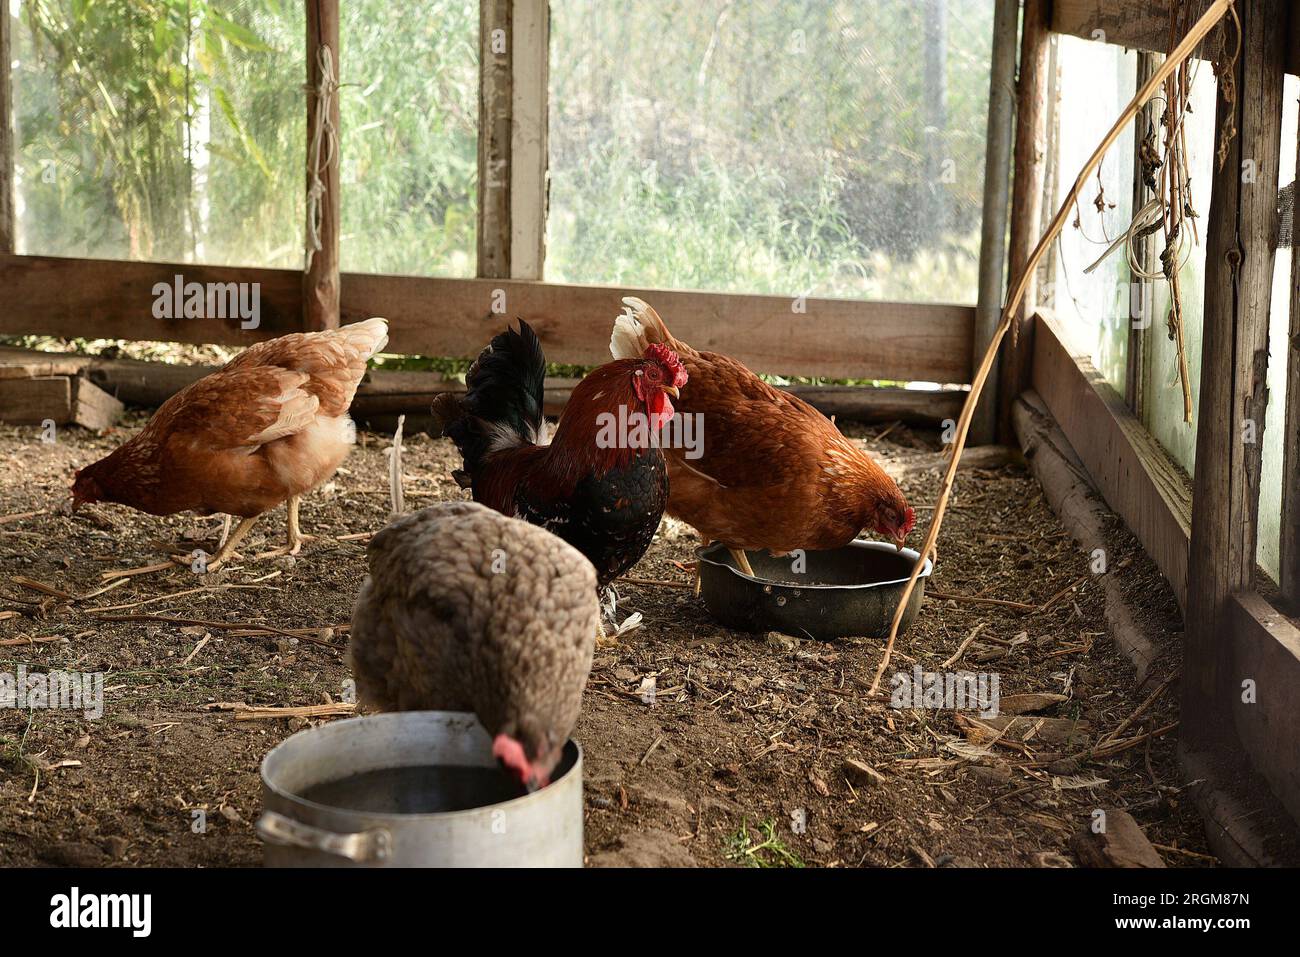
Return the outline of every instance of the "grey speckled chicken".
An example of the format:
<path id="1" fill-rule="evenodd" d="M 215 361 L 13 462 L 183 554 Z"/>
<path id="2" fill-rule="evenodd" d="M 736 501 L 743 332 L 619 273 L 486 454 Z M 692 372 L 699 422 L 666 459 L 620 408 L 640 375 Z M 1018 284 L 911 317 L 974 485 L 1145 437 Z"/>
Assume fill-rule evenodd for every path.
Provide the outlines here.
<path id="1" fill-rule="evenodd" d="M 475 712 L 493 739 L 493 754 L 529 791 L 546 785 L 579 715 L 582 694 L 590 669 L 598 620 L 595 567 L 578 551 L 548 531 L 471 502 L 446 502 L 398 519 L 376 535 L 369 546 L 369 571 L 354 607 L 349 651 L 361 703 L 377 710 L 450 710 Z"/>

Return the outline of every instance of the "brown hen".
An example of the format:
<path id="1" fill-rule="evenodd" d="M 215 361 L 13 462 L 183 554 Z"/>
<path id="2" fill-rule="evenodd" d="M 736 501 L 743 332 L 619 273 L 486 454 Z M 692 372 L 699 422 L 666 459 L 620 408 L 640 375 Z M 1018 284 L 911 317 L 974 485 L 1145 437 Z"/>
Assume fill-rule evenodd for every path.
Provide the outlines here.
<path id="1" fill-rule="evenodd" d="M 251 346 L 219 370 L 191 384 L 165 402 L 138 434 L 101 460 L 77 471 L 72 490 L 73 506 L 103 501 L 123 504 L 151 514 L 168 515 L 190 510 L 203 514 L 224 513 L 244 519 L 205 568 L 212 571 L 225 562 L 261 514 L 288 500 L 288 554 L 298 554 L 303 537 L 298 526 L 299 498 L 331 477 L 354 442 L 355 430 L 348 411 L 369 359 L 387 343 L 387 320 L 376 318 L 334 330 L 289 335 Z"/>
<path id="2" fill-rule="evenodd" d="M 753 576 L 744 550 L 765 549 L 778 556 L 799 549 L 832 549 L 849 543 L 863 530 L 876 532 L 900 546 L 914 525 L 914 513 L 895 483 L 862 449 L 842 435 L 832 422 L 803 400 L 770 386 L 735 359 L 716 353 L 698 351 L 673 336 L 655 310 L 641 300 L 628 297 L 626 313 L 616 319 L 610 346 L 615 358 L 642 354 L 649 345 L 660 342 L 678 354 L 691 382 L 675 408 L 682 416 L 699 416 L 702 432 L 698 458 L 688 458 L 685 448 L 665 448 L 670 486 L 668 514 L 693 526 L 705 541 L 718 541 L 729 547 L 741 570 Z"/>

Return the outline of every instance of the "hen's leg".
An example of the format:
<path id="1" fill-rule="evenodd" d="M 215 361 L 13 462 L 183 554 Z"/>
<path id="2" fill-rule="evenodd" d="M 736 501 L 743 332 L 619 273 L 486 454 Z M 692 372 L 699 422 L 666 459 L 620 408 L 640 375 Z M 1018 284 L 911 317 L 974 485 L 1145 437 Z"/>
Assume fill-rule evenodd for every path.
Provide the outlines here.
<path id="1" fill-rule="evenodd" d="M 301 550 L 303 543 L 313 537 L 301 533 L 299 526 L 299 505 L 301 496 L 296 495 L 289 498 L 287 504 L 287 546 L 260 553 L 257 558 L 268 558 L 286 555 L 296 556 Z"/>
<path id="2" fill-rule="evenodd" d="M 213 560 L 207 564 L 206 568 L 209 572 L 218 569 L 233 553 L 235 548 L 249 532 L 260 516 L 243 518 L 239 524 L 221 547 Z"/>
<path id="3" fill-rule="evenodd" d="M 603 648 L 617 644 L 617 637 L 611 638 L 606 631 L 603 622 L 603 615 L 598 614 L 597 627 L 596 648 Z"/>
<path id="4" fill-rule="evenodd" d="M 289 499 L 287 508 L 288 516 L 288 555 L 296 555 L 300 552 L 304 538 L 299 527 L 299 512 L 300 496 L 296 495 Z"/>
<path id="5" fill-rule="evenodd" d="M 745 550 L 729 547 L 728 550 L 742 572 L 749 577 L 756 577 L 749 562 Z"/>
<path id="6" fill-rule="evenodd" d="M 693 570 L 693 597 L 700 598 L 702 588 L 701 575 L 701 564 L 698 556 L 692 564 Z M 710 539 L 702 533 L 697 532 L 700 536 L 702 547 L 707 548 L 710 543 Z"/>

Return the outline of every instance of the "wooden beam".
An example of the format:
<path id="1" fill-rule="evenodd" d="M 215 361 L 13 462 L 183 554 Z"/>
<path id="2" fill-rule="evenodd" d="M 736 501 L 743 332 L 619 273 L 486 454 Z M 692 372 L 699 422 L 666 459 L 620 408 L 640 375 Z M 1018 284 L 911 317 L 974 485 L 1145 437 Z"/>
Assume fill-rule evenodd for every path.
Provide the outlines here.
<path id="1" fill-rule="evenodd" d="M 1300 738 L 1300 708 L 1296 708 L 1296 689 L 1300 687 L 1300 630 L 1256 592 L 1240 592 L 1232 595 L 1227 622 L 1231 629 L 1218 637 L 1232 648 L 1228 686 L 1234 691 L 1226 698 L 1235 718 L 1233 723 L 1252 766 L 1258 770 L 1293 818 L 1300 823 L 1300 763 L 1296 748 Z M 1254 695 L 1246 695 L 1248 680 Z"/>
<path id="2" fill-rule="evenodd" d="M 548 200 L 548 160 L 549 48 L 550 12 L 548 0 L 512 0 L 513 49 L 511 94 L 512 100 L 512 124 L 509 168 L 510 178 L 510 220 L 509 275 L 516 279 L 539 280 L 543 278 Z"/>
<path id="3" fill-rule="evenodd" d="M 535 327 L 551 361 L 593 365 L 609 361 L 608 343 L 614 317 L 620 313 L 622 296 L 638 296 L 653 304 L 676 335 L 699 349 L 727 352 L 759 371 L 795 375 L 967 383 L 971 375 L 972 307 L 811 299 L 799 303 L 799 313 L 789 297 L 764 296 L 489 280 L 455 280 L 347 274 L 344 278 L 344 317 L 350 321 L 377 314 L 390 318 L 395 351 L 445 355 L 474 355 L 508 321 L 520 316 Z M 429 322 L 431 304 L 437 304 L 437 323 Z"/>
<path id="4" fill-rule="evenodd" d="M 10 5 L 4 0 L 0 0 L 0 254 L 12 253 L 15 249 L 16 228 L 14 205 L 14 170 L 16 145 L 13 135 L 11 80 L 11 31 L 14 21 L 10 14 Z"/>
<path id="5" fill-rule="evenodd" d="M 340 191 L 339 158 L 341 143 L 339 136 L 339 0 L 306 0 L 307 115 L 308 207 L 307 241 L 319 240 L 321 248 L 310 253 L 311 259 L 302 281 L 304 322 L 307 329 L 336 328 L 339 324 L 339 303 L 340 299 L 339 258 Z M 328 57 L 333 77 L 323 77 L 324 57 Z M 314 223 L 310 220 L 313 207 L 318 211 Z"/>
<path id="6" fill-rule="evenodd" d="M 74 374 L 20 378 L 0 377 L 0 421 L 12 424 L 76 424 L 92 430 L 103 430 L 113 425 L 123 411 L 123 403 L 83 377 Z"/>
<path id="7" fill-rule="evenodd" d="M 186 365 L 0 347 L 0 387 L 7 379 L 81 375 L 108 393 L 133 406 L 156 407 L 185 387 L 218 367 L 210 365 Z M 807 401 L 827 416 L 868 422 L 897 421 L 932 426 L 959 415 L 965 390 L 917 390 L 840 386 L 789 385 L 780 388 Z M 446 392 L 463 392 L 464 383 L 434 371 L 393 371 L 375 368 L 366 375 L 353 406 L 358 416 L 427 412 L 434 396 Z M 547 378 L 545 388 L 546 414 L 557 415 L 568 399 L 576 378 Z"/>
<path id="8" fill-rule="evenodd" d="M 304 328 L 302 274 L 295 270 L 277 270 L 48 257 L 0 255 L 0 289 L 4 289 L 7 302 L 23 302 L 23 309 L 0 309 L 0 335 L 42 334 L 68 337 L 111 338 L 245 345 Z M 186 282 L 248 282 L 257 284 L 261 324 L 255 329 L 241 329 L 240 319 L 163 319 L 155 317 L 156 284 L 173 285 L 178 275 Z"/>
<path id="9" fill-rule="evenodd" d="M 512 27 L 512 0 L 480 0 L 478 178 L 477 243 L 477 275 L 482 278 L 508 278 L 510 274 L 512 227 L 511 220 L 511 166 L 513 87 L 512 65 L 515 43 Z"/>
<path id="10" fill-rule="evenodd" d="M 1169 13 L 1171 0 L 1052 0 L 1051 29 L 1055 32 L 1147 51 L 1163 53 L 1168 52 Z M 1285 68 L 1288 73 L 1300 73 L 1300 17 L 1290 16 L 1292 4 L 1284 4 L 1280 18 L 1273 26 L 1286 36 Z M 1203 58 L 1216 56 L 1222 44 L 1221 27 L 1210 33 L 1197 54 Z M 1186 0 L 1190 8 L 1189 23 L 1202 16 L 1209 4 L 1209 0 Z"/>
<path id="11" fill-rule="evenodd" d="M 1190 484 L 1186 476 L 1092 364 L 1086 352 L 1072 348 L 1052 313 L 1039 311 L 1034 335 L 1033 388 L 1039 393 L 1108 505 L 1124 520 L 1168 581 L 1182 608 L 1187 606 L 1188 547 L 1192 504 Z"/>
<path id="12" fill-rule="evenodd" d="M 408 277 L 343 273 L 340 310 L 345 323 L 380 315 L 391 320 L 391 351 L 436 356 L 474 356 L 508 322 L 520 316 L 537 327 L 551 361 L 595 366 L 609 360 L 607 342 L 623 295 L 638 295 L 656 306 L 675 333 L 698 348 L 727 352 L 758 371 L 792 375 L 967 383 L 971 377 L 973 308 L 965 306 L 808 299 L 796 313 L 790 298 L 491 280 Z M 9 302 L 22 303 L 22 309 L 0 310 L 0 334 L 38 334 L 243 345 L 302 329 L 300 274 L 295 271 L 0 255 L 0 286 Z M 179 273 L 188 282 L 257 282 L 260 300 L 260 326 L 243 330 L 238 319 L 158 319 L 153 313 L 155 283 L 171 284 Z"/>
<path id="13" fill-rule="evenodd" d="M 1300 248 L 1293 246 L 1291 257 L 1291 287 L 1289 301 L 1289 332 L 1285 355 L 1286 373 L 1284 402 L 1282 508 L 1280 535 L 1280 586 L 1283 600 L 1293 609 L 1300 609 Z"/>
<path id="14" fill-rule="evenodd" d="M 1049 49 L 1048 0 L 1025 0 L 1021 39 L 1017 96 L 1010 231 L 1008 250 L 1009 276 L 1016 277 L 1022 272 L 1039 237 L 1042 214 L 1047 132 L 1048 53 Z M 1004 338 L 998 382 L 998 437 L 1003 443 L 1014 442 L 1012 411 L 1015 398 L 1030 386 L 1034 327 L 1032 318 L 1037 299 L 1036 283 L 1031 281 L 1009 335 Z"/>
<path id="15" fill-rule="evenodd" d="M 1143 419 L 1144 405 L 1143 390 L 1146 342 L 1149 328 L 1154 324 L 1154 306 L 1155 282 L 1130 276 L 1131 284 L 1127 310 L 1129 319 L 1128 325 L 1124 399 L 1139 420 Z M 1134 120 L 1133 177 L 1133 211 L 1140 210 L 1154 194 L 1143 181 L 1142 146 L 1144 138 L 1159 123 L 1158 100 L 1153 98 L 1143 108 Z M 1134 241 L 1133 256 L 1144 272 L 1152 272 L 1157 261 L 1155 233 Z M 1163 62 L 1162 55 L 1143 51 L 1137 55 L 1136 88 L 1141 89 Z M 1132 293 L 1133 288 L 1140 290 L 1140 315 L 1133 316 Z"/>
<path id="16" fill-rule="evenodd" d="M 1223 163 L 1214 170 L 1207 228 L 1203 331 L 1183 685 L 1184 732 L 1191 747 L 1233 747 L 1224 737 L 1224 716 L 1235 690 L 1229 684 L 1229 645 L 1223 639 L 1229 624 L 1229 598 L 1234 591 L 1250 590 L 1254 584 L 1261 457 L 1267 395 L 1268 329 L 1277 220 L 1276 193 L 1280 153 L 1284 36 L 1278 26 L 1285 14 L 1282 0 L 1241 0 L 1235 5 L 1242 22 L 1242 49 L 1235 68 L 1235 102 L 1224 101 L 1221 82 L 1215 129 L 1236 128 Z"/>
<path id="17" fill-rule="evenodd" d="M 1000 320 L 1005 296 L 1007 225 L 1012 146 L 1012 127 L 1015 107 L 1016 57 L 1019 11 L 1019 0 L 995 0 L 986 141 L 981 237 L 978 271 L 978 293 L 973 353 L 980 356 L 988 349 Z M 981 446 L 993 442 L 997 431 L 999 369 L 996 361 L 989 373 L 981 398 L 972 417 L 968 441 Z"/>

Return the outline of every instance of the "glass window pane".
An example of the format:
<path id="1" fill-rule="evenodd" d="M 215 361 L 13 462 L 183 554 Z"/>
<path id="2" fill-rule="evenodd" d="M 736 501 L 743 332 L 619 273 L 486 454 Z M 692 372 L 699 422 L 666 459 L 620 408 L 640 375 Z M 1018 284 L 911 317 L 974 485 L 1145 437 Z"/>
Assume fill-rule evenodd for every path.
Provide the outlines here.
<path id="1" fill-rule="evenodd" d="M 1062 232 L 1055 250 L 1055 282 L 1051 298 L 1056 314 L 1079 347 L 1088 351 L 1097 370 L 1122 395 L 1125 387 L 1130 308 L 1129 294 L 1130 269 L 1122 246 L 1088 271 L 1115 239 L 1127 229 L 1132 217 L 1133 171 L 1133 134 L 1131 124 L 1114 144 L 1079 199 L 1077 213 Z M 1082 168 L 1136 91 L 1136 54 L 1116 46 L 1061 35 L 1057 47 L 1060 87 L 1056 108 L 1057 124 L 1056 197 L 1065 198 Z"/>
<path id="2" fill-rule="evenodd" d="M 411 5 L 382 0 L 350 0 L 342 4 L 341 56 L 342 194 L 341 268 L 347 271 L 423 275 L 471 276 L 475 275 L 478 99 L 478 4 L 472 0 L 437 0 Z"/>
<path id="3" fill-rule="evenodd" d="M 547 280 L 919 301 L 975 301 L 993 5 L 985 0 L 761 3 L 756 0 L 633 0 L 617 4 L 584 0 L 552 0 L 549 199 Z"/>
<path id="4" fill-rule="evenodd" d="M 1167 319 L 1172 304 L 1168 283 L 1156 282 L 1152 323 L 1144 338 L 1144 422 L 1170 455 L 1190 473 L 1194 472 L 1205 275 L 1205 233 L 1208 217 L 1216 144 L 1215 118 L 1217 85 L 1209 62 L 1200 61 L 1194 71 L 1190 100 L 1191 110 L 1185 117 L 1187 157 L 1192 196 L 1199 217 L 1193 220 L 1197 241 L 1185 252 L 1184 264 L 1179 274 L 1184 323 L 1184 337 L 1192 399 L 1192 422 L 1184 422 L 1184 406 L 1179 376 L 1176 343 L 1171 339 Z"/>
<path id="5" fill-rule="evenodd" d="M 13 81 L 17 146 L 16 189 L 19 253 L 213 263 L 295 266 L 301 263 L 304 22 L 301 4 L 280 0 L 247 0 L 211 4 L 181 0 L 138 0 L 109 4 L 56 0 L 19 0 Z"/>
<path id="6" fill-rule="evenodd" d="M 1257 561 L 1277 581 L 1280 575 L 1281 498 L 1283 483 L 1283 445 L 1287 388 L 1288 336 L 1291 291 L 1292 245 L 1278 248 L 1275 260 L 1271 309 L 1267 382 L 1268 404 L 1262 444 L 1262 471 L 1259 508 Z M 1293 184 L 1296 179 L 1296 151 L 1300 106 L 1300 80 L 1288 73 L 1284 85 L 1279 188 Z M 1293 218 L 1292 243 L 1295 236 Z M 1298 481 L 1293 474 L 1289 481 Z"/>

